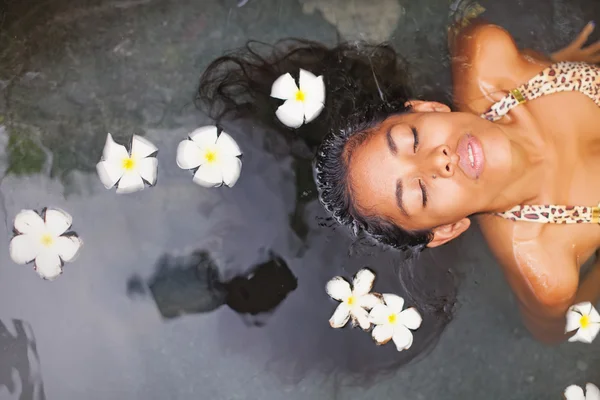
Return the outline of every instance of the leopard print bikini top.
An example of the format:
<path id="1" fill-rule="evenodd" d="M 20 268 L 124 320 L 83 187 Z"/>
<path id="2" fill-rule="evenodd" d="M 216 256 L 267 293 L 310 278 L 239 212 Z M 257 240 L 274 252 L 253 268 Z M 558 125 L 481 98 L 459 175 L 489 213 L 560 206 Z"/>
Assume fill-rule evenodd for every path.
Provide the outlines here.
<path id="1" fill-rule="evenodd" d="M 491 121 L 496 121 L 500 119 L 516 106 L 548 94 L 569 91 L 579 91 L 588 97 L 600 107 L 600 68 L 586 63 L 576 62 L 559 62 L 547 68 L 526 83 L 513 90 L 505 97 L 494 105 L 486 112 L 480 116 Z M 542 223 L 568 224 L 589 223 L 600 223 L 600 204 L 596 206 L 539 205 L 523 205 L 517 206 L 507 211 L 494 214 L 504 218 L 515 221 L 526 221 Z"/>

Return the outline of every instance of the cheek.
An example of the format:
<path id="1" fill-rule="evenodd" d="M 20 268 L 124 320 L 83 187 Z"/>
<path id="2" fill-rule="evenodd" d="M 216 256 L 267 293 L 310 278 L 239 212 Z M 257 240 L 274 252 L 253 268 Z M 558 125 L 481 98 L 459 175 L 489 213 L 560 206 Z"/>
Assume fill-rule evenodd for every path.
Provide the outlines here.
<path id="1" fill-rule="evenodd" d="M 441 113 L 432 121 L 427 123 L 427 134 L 436 145 L 445 143 L 451 146 L 454 140 L 452 140 L 455 136 L 463 130 L 457 127 L 463 125 L 462 122 L 451 115 L 443 115 Z"/>
<path id="2" fill-rule="evenodd" d="M 470 214 L 468 210 L 470 205 L 473 203 L 473 192 L 463 185 L 456 181 L 446 180 L 437 185 L 430 195 L 428 200 L 432 206 L 432 212 L 435 212 L 440 217 L 454 217 L 459 216 L 461 218 Z"/>

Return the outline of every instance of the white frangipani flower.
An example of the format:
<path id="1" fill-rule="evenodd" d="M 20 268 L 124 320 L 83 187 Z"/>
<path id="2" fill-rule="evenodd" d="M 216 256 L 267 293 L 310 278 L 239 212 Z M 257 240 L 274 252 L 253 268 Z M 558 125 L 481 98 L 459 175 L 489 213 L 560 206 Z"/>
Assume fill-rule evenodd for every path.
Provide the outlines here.
<path id="1" fill-rule="evenodd" d="M 22 210 L 16 217 L 14 223 L 14 230 L 16 234 L 11 241 L 9 247 L 10 256 L 16 264 L 26 264 L 32 261 L 36 262 L 34 268 L 42 278 L 52 280 L 62 273 L 62 263 L 73 261 L 83 242 L 74 234 L 63 235 L 72 225 L 72 217 L 64 211 L 57 209 L 47 209 L 41 213 L 43 218 L 33 210 Z"/>
<path id="2" fill-rule="evenodd" d="M 298 128 L 304 123 L 308 123 L 315 119 L 321 112 L 324 108 L 325 96 L 325 87 L 322 76 L 317 77 L 310 72 L 300 69 L 299 78 L 299 88 L 293 78 L 288 72 L 276 79 L 272 86 L 271 97 L 281 99 L 286 101 L 276 110 L 276 115 L 281 122 L 285 125 L 292 128 Z"/>
<path id="3" fill-rule="evenodd" d="M 153 155 L 158 151 L 157 147 L 146 139 L 137 135 L 133 135 L 130 152 L 128 152 L 124 146 L 116 143 L 109 132 L 103 152 L 102 160 L 96 166 L 99 177 L 104 186 L 109 189 L 117 185 L 116 193 L 130 193 L 144 189 L 146 181 L 151 186 L 155 184 L 157 179 L 158 161 Z"/>
<path id="4" fill-rule="evenodd" d="M 582 388 L 576 385 L 572 385 L 566 388 L 564 395 L 566 400 L 600 400 L 600 391 L 598 387 L 591 383 L 586 383 L 586 395 Z"/>
<path id="5" fill-rule="evenodd" d="M 369 293 L 373 285 L 375 275 L 369 269 L 363 268 L 355 276 L 353 282 L 353 288 L 344 278 L 337 276 L 330 280 L 326 286 L 326 291 L 332 298 L 341 302 L 336 309 L 329 321 L 332 328 L 340 328 L 346 325 L 346 324 L 351 317 L 353 326 L 359 325 L 362 329 L 366 330 L 370 328 L 370 324 L 367 311 L 383 302 L 377 294 Z"/>
<path id="6" fill-rule="evenodd" d="M 372 332 L 372 336 L 376 343 L 380 345 L 386 344 L 392 338 L 398 351 L 402 351 L 410 348 L 413 342 L 413 334 L 409 329 L 415 330 L 421 326 L 422 318 L 415 308 L 410 308 L 403 311 L 404 302 L 403 298 L 393 294 L 383 294 L 384 304 L 376 305 L 371 311 L 369 315 L 370 320 L 375 326 Z"/>
<path id="7" fill-rule="evenodd" d="M 577 330 L 576 334 L 569 338 L 569 342 L 579 341 L 585 343 L 592 343 L 592 342 L 598 334 L 600 330 L 600 315 L 590 302 L 582 302 L 570 307 L 566 315 L 566 322 L 565 333 Z"/>
<path id="8" fill-rule="evenodd" d="M 242 153 L 234 139 L 228 134 L 224 132 L 218 133 L 217 126 L 207 126 L 196 129 L 189 134 L 189 138 L 180 142 L 177 151 L 177 164 L 180 168 L 192 170 L 197 168 L 192 181 L 203 187 L 218 187 L 224 184 L 231 187 L 237 182 L 241 172 L 242 163 L 240 157 Z"/>

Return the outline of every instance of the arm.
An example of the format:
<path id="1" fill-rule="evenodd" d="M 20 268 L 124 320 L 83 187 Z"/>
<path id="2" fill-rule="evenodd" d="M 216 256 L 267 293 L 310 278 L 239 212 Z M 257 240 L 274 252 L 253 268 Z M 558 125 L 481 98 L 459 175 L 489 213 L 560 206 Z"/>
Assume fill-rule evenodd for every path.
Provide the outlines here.
<path id="1" fill-rule="evenodd" d="M 482 231 L 490 248 L 502 267 L 505 276 L 516 297 L 524 324 L 536 340 L 549 344 L 559 343 L 569 338 L 564 333 L 566 322 L 566 312 L 577 300 L 579 285 L 579 270 L 576 257 L 568 245 L 558 245 L 560 237 L 557 229 L 545 229 L 520 231 L 516 239 L 514 223 L 491 216 L 482 216 L 479 220 Z"/>
<path id="2" fill-rule="evenodd" d="M 590 21 L 584 28 L 573 42 L 561 49 L 548 55 L 532 49 L 524 49 L 519 51 L 521 55 L 541 62 L 580 61 L 595 64 L 600 63 L 600 40 L 584 48 L 584 46 L 595 28 L 595 24 Z M 448 41 L 451 57 L 460 56 L 459 45 L 466 39 L 471 39 L 474 34 L 487 30 L 502 29 L 497 26 L 491 24 L 484 19 L 479 17 L 472 18 L 466 17 L 450 26 L 448 30 Z M 505 34 L 512 40 L 512 37 L 505 30 Z"/>
<path id="3" fill-rule="evenodd" d="M 561 343 L 575 333 L 564 334 L 566 320 L 565 319 L 567 311 L 572 305 L 584 302 L 590 302 L 596 305 L 600 300 L 600 258 L 596 258 L 595 262 L 579 284 L 579 278 L 563 276 L 564 284 L 560 287 L 556 287 L 550 291 L 538 290 L 536 298 L 532 302 L 529 298 L 519 303 L 525 324 L 534 337 L 542 342 L 549 344 Z"/>
<path id="4" fill-rule="evenodd" d="M 595 30 L 595 24 L 591 22 L 586 25 L 582 31 L 574 41 L 564 48 L 551 54 L 549 59 L 554 62 L 565 61 L 580 61 L 595 64 L 600 63 L 600 40 L 584 48 L 584 46 L 592 32 Z"/>
<path id="5" fill-rule="evenodd" d="M 456 110 L 480 114 L 488 109 L 494 98 L 494 94 L 509 90 L 528 80 L 546 66 L 564 58 L 572 61 L 584 55 L 597 48 L 600 58 L 600 42 L 583 49 L 576 47 L 581 43 L 585 42 L 590 32 L 584 30 L 578 39 L 566 48 L 553 54 L 550 59 L 539 53 L 532 50 L 520 50 L 511 35 L 504 29 L 496 25 L 491 24 L 481 18 L 474 18 L 465 27 L 461 24 L 453 25 L 449 30 L 449 45 L 451 53 L 451 63 L 453 83 L 453 103 Z"/>
<path id="6" fill-rule="evenodd" d="M 593 265 L 588 272 L 584 278 L 583 281 L 579 287 L 574 303 L 575 304 L 588 301 L 593 304 L 597 304 L 600 300 L 600 262 L 599 251 L 596 254 L 596 259 Z"/>

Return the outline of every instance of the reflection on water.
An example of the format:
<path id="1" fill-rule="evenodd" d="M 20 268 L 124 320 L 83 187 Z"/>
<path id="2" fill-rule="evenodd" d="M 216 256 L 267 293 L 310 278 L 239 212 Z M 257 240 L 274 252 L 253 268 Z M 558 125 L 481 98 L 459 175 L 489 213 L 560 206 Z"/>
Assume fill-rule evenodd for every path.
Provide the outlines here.
<path id="1" fill-rule="evenodd" d="M 22 320 L 13 320 L 6 324 L 0 321 L 0 366 L 0 395 L 3 392 L 2 387 L 6 388 L 11 395 L 10 399 L 29 400 L 45 400 L 44 388 L 40 373 L 40 363 L 37 351 L 36 342 L 30 325 Z M 13 334 L 13 329 L 8 328 L 12 325 L 16 334 Z"/>
<path id="2" fill-rule="evenodd" d="M 244 276 L 237 276 L 228 282 L 224 284 L 227 294 L 227 305 L 235 311 L 241 314 L 257 315 L 274 311 L 283 301 L 289 294 L 297 288 L 297 279 L 287 265 L 283 259 L 274 253 L 270 253 L 269 260 L 252 268 L 248 274 Z"/>
<path id="3" fill-rule="evenodd" d="M 289 294 L 297 288 L 297 280 L 283 259 L 273 252 L 269 252 L 268 260 L 252 267 L 245 273 L 225 281 L 221 279 L 218 267 L 207 251 L 198 250 L 189 255 L 177 256 L 164 255 L 158 261 L 155 273 L 147 280 L 147 285 L 160 313 L 163 318 L 170 319 L 184 315 L 210 312 L 225 304 L 241 315 L 250 316 L 273 312 Z M 128 280 L 127 289 L 129 295 L 144 295 L 146 285 L 139 276 L 134 276 Z M 258 320 L 250 323 L 259 326 L 264 324 Z"/>
<path id="4" fill-rule="evenodd" d="M 232 190 L 201 190 L 174 164 L 177 144 L 194 127 L 215 123 L 189 107 L 200 72 L 210 60 L 252 38 L 270 43 L 285 36 L 305 37 L 331 43 L 357 13 L 353 7 L 335 8 L 335 21 L 323 11 L 339 0 L 300 1 L 254 0 L 237 10 L 234 0 L 183 1 L 51 0 L 42 2 L 10 2 L 11 13 L 4 19 L 0 68 L 0 117 L 8 127 L 0 139 L 0 171 L 9 165 L 11 174 L 2 180 L 0 202 L 7 221 L 23 207 L 59 205 L 73 213 L 87 246 L 71 272 L 50 286 L 11 264 L 6 256 L 1 262 L 2 314 L 25 318 L 34 326 L 44 364 L 45 392 L 57 400 L 106 398 L 108 389 L 114 399 L 280 399 L 286 387 L 273 382 L 271 373 L 303 382 L 285 395 L 291 399 L 388 399 L 555 398 L 568 383 L 598 382 L 589 350 L 577 346 L 543 350 L 522 333 L 516 310 L 502 276 L 485 250 L 479 235 L 471 234 L 457 253 L 445 249 L 426 255 L 413 266 L 405 264 L 399 254 L 354 242 L 324 212 L 316 200 L 310 161 L 320 138 L 310 128 L 290 141 L 243 120 L 228 127 L 244 151 L 244 172 Z M 371 393 L 333 393 L 319 381 L 333 372 L 353 373 L 353 384 L 386 371 L 394 372 L 417 354 L 414 350 L 398 353 L 392 345 L 376 347 L 369 334 L 350 328 L 332 330 L 327 322 L 338 303 L 327 297 L 323 287 L 335 274 L 349 277 L 365 266 L 377 271 L 376 290 L 408 296 L 397 275 L 404 272 L 410 283 L 439 282 L 434 291 L 421 295 L 449 299 L 455 293 L 443 293 L 451 276 L 435 264 L 449 268 L 464 264 L 463 312 L 434 354 L 421 362 L 401 369 L 394 379 L 376 386 Z M 466 2 L 387 0 L 383 2 L 405 10 L 390 39 L 411 64 L 420 99 L 449 100 L 450 77 L 446 45 L 447 14 Z M 583 22 L 600 15 L 598 0 L 481 1 L 488 17 L 504 26 L 526 46 L 547 51 L 571 39 Z M 119 197 L 104 190 L 94 173 L 107 132 L 123 137 L 144 131 L 160 148 L 159 185 L 143 193 Z M 0 327 L 0 398 L 45 398 L 34 343 L 25 323 L 5 321 Z M 423 309 L 425 321 L 415 335 L 415 348 L 433 345 L 443 320 Z M 275 249 L 278 255 L 256 259 L 260 248 Z M 166 255 L 179 249 L 207 249 L 182 256 Z M 355 36 L 378 26 L 362 26 L 358 20 Z M 581 360 L 590 363 L 587 372 L 573 367 Z M 316 12 L 302 13 L 308 3 L 317 4 Z M 377 8 L 375 15 L 391 14 L 388 8 Z M 361 11 L 367 2 L 349 1 Z M 8 249 L 7 236 L 0 233 L 0 242 Z M 140 275 L 129 278 L 126 297 L 123 283 L 137 271 Z M 143 296 L 146 300 L 135 304 L 129 298 Z"/>

